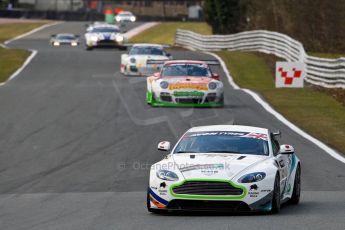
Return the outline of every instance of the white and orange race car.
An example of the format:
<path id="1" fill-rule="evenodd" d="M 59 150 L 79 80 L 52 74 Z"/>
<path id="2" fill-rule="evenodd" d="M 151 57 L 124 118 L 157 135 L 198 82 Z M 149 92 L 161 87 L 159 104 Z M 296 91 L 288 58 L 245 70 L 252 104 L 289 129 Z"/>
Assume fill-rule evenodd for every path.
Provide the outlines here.
<path id="1" fill-rule="evenodd" d="M 151 65 L 162 64 L 161 71 L 154 74 L 154 75 L 147 78 L 147 93 L 146 97 L 147 103 L 153 106 L 175 106 L 190 107 L 188 106 L 197 107 L 221 107 L 224 105 L 223 84 L 220 80 L 218 74 L 212 72 L 209 65 L 218 65 L 220 64 L 216 61 L 176 60 L 166 61 L 165 62 L 153 60 L 148 60 L 146 64 Z"/>

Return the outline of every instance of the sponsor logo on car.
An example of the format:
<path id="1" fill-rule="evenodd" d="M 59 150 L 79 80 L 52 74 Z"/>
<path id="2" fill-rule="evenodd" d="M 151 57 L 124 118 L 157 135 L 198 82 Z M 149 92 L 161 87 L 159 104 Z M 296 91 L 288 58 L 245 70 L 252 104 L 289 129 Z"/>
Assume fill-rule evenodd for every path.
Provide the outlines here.
<path id="1" fill-rule="evenodd" d="M 204 90 L 208 90 L 208 85 L 204 83 L 172 83 L 174 84 L 169 84 L 169 90 L 183 89 L 187 89 Z"/>
<path id="2" fill-rule="evenodd" d="M 203 92 L 193 91 L 189 92 L 175 91 L 174 94 L 174 96 L 181 97 L 200 97 L 204 96 L 204 93 Z"/>

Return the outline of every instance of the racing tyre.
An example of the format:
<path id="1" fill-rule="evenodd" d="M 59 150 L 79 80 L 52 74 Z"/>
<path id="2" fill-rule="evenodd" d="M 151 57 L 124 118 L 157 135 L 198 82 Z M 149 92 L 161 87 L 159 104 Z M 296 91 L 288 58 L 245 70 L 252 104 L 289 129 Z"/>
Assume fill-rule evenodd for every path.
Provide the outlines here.
<path id="1" fill-rule="evenodd" d="M 297 205 L 298 204 L 300 200 L 301 186 L 301 170 L 300 165 L 298 165 L 295 176 L 293 192 L 291 198 L 289 202 L 291 204 Z"/>
<path id="2" fill-rule="evenodd" d="M 272 214 L 276 214 L 279 213 L 280 209 L 280 180 L 278 172 L 275 178 L 273 194 L 272 203 L 272 207 L 271 212 Z"/>
<path id="3" fill-rule="evenodd" d="M 149 196 L 149 194 L 147 191 L 147 210 L 152 213 L 159 214 L 167 213 L 166 212 L 166 210 L 162 210 L 156 209 L 151 208 Z"/>

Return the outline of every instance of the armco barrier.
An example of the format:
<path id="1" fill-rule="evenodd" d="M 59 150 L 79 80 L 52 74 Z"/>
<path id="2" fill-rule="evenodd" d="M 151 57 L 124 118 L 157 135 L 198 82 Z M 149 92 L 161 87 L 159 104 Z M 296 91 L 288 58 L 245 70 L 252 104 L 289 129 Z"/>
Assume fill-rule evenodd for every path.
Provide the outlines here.
<path id="1" fill-rule="evenodd" d="M 341 88 L 345 89 L 345 58 L 331 59 L 314 57 L 307 55 L 302 44 L 290 37 L 284 34 L 262 30 L 249 31 L 228 35 L 201 35 L 190 31 L 178 29 L 176 33 L 176 37 L 175 41 L 176 45 L 193 48 L 198 50 L 207 51 L 217 51 L 221 50 L 240 51 L 253 51 L 273 54 L 288 61 L 299 61 L 306 64 L 307 72 L 306 81 L 312 84 L 328 88 Z"/>

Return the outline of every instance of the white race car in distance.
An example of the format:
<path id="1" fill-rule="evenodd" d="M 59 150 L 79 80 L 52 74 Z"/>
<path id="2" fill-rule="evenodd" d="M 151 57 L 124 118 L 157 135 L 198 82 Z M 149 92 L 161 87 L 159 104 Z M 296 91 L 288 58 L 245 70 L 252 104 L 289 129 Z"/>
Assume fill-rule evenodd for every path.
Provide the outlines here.
<path id="1" fill-rule="evenodd" d="M 51 35 L 50 44 L 53 46 L 57 47 L 61 45 L 67 45 L 74 46 L 74 47 L 79 45 L 80 43 L 79 37 L 78 35 L 70 34 L 67 33 L 65 34 L 60 33 L 62 34 Z"/>
<path id="2" fill-rule="evenodd" d="M 121 32 L 120 28 L 115 25 L 111 25 L 101 24 L 99 25 L 93 25 L 87 28 L 87 31 L 85 35 L 86 43 L 86 49 L 89 50 L 93 49 L 95 47 L 112 47 L 125 48 L 124 43 L 126 42 L 126 38 Z"/>
<path id="3" fill-rule="evenodd" d="M 149 75 L 155 72 L 159 71 L 160 65 L 147 65 L 147 61 L 149 60 L 162 61 L 166 61 L 172 59 L 172 56 L 164 50 L 165 45 L 153 44 L 134 44 L 131 48 L 128 54 L 121 54 L 121 62 L 120 71 L 125 75 Z"/>
<path id="4" fill-rule="evenodd" d="M 136 18 L 131 12 L 127 11 L 123 11 L 119 13 L 114 17 L 114 20 L 119 23 L 124 22 L 135 22 L 136 20 Z"/>
<path id="5" fill-rule="evenodd" d="M 253 211 L 279 213 L 281 203 L 288 201 L 293 204 L 298 204 L 300 199 L 301 183 L 301 167 L 300 162 L 291 145 L 279 145 L 276 137 L 279 133 L 272 133 L 267 129 L 247 126 L 229 125 L 216 125 L 190 128 L 181 138 L 169 154 L 162 160 L 151 166 L 147 196 L 147 207 L 150 212 L 159 213 L 169 211 L 212 211 L 235 212 L 249 212 Z M 158 149 L 166 151 L 170 150 L 170 144 L 167 140 L 158 144 Z"/>

